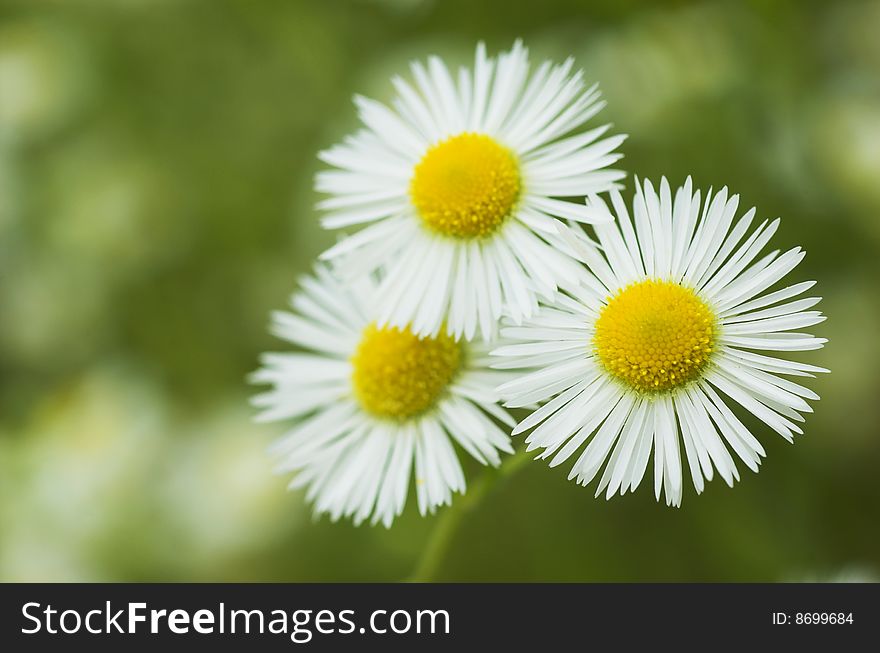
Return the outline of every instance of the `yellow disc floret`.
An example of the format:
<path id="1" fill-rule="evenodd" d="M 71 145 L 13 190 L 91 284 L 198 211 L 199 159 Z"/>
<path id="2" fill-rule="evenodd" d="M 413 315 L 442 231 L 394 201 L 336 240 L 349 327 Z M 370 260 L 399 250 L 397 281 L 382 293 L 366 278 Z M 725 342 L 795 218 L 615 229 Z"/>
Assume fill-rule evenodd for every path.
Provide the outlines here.
<path id="1" fill-rule="evenodd" d="M 352 359 L 353 369 L 352 381 L 356 398 L 365 411 L 377 417 L 401 420 L 415 416 L 431 408 L 445 391 L 460 367 L 462 355 L 461 346 L 451 337 L 442 332 L 436 337 L 418 337 L 407 328 L 386 327 L 380 328 L 373 323 L 364 329 L 359 345 Z"/>
<path id="2" fill-rule="evenodd" d="M 611 374 L 639 392 L 661 392 L 674 389 L 697 379 L 705 369 L 713 349 L 717 323 L 714 314 L 707 304 L 690 289 L 674 282 L 649 279 L 631 284 L 617 293 L 602 310 L 596 324 L 593 342 L 596 353 L 604 368 Z"/>
<path id="3" fill-rule="evenodd" d="M 410 186 L 411 199 L 426 227 L 444 236 L 467 239 L 489 236 L 497 230 L 512 212 L 520 196 L 521 184 L 519 165 L 513 153 L 488 136 L 474 133 L 463 133 L 434 145 L 417 164 Z"/>

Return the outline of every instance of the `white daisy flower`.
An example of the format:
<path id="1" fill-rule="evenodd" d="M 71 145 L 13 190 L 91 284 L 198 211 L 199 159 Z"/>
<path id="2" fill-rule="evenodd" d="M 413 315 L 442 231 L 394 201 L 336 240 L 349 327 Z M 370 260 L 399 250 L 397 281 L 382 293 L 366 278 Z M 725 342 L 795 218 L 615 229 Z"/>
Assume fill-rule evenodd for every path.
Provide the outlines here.
<path id="1" fill-rule="evenodd" d="M 506 374 L 490 369 L 487 346 L 474 342 L 457 342 L 443 332 L 434 337 L 418 337 L 405 327 L 378 327 L 372 317 L 376 285 L 370 278 L 346 288 L 326 269 L 318 268 L 315 276 L 302 279 L 302 289 L 290 299 L 295 312 L 273 313 L 272 333 L 306 350 L 298 353 L 266 353 L 261 360 L 263 367 L 252 375 L 253 382 L 272 384 L 272 389 L 254 398 L 253 403 L 263 409 L 259 421 L 290 420 L 293 427 L 273 448 L 281 460 L 279 471 L 297 473 L 289 487 L 305 487 L 317 513 L 328 513 L 334 521 L 343 516 L 352 518 L 356 524 L 368 519 L 389 525 L 403 510 L 413 474 L 420 513 L 424 514 L 451 502 L 452 493 L 465 491 L 465 479 L 452 441 L 483 464 L 499 465 L 499 451 L 512 452 L 509 436 L 493 421 L 492 416 L 512 427 L 515 423 L 499 405 L 495 389 Z"/>
<path id="2" fill-rule="evenodd" d="M 739 476 L 731 451 L 755 472 L 765 451 L 728 406 L 724 395 L 791 442 L 810 407 L 805 400 L 818 400 L 817 394 L 782 376 L 809 377 L 825 369 L 780 358 L 780 353 L 819 349 L 827 340 L 795 331 L 825 320 L 818 311 L 808 310 L 820 301 L 815 297 L 796 299 L 816 283 L 809 281 L 766 292 L 799 264 L 806 254 L 799 248 L 758 257 L 778 227 L 779 220 L 765 221 L 746 238 L 755 213 L 753 208 L 734 223 L 739 196 L 728 197 L 727 188 L 713 196 L 710 190 L 701 209 L 700 192 L 693 193 L 690 179 L 673 196 L 664 178 L 658 194 L 647 180 L 633 197 L 634 225 L 618 191 L 610 195 L 618 222 L 595 225 L 598 247 L 579 229 L 568 231 L 570 241 L 590 270 L 582 269 L 580 285 L 569 289 L 522 326 L 502 329 L 502 336 L 517 341 L 492 353 L 511 359 L 495 367 L 532 369 L 499 389 L 513 408 L 546 401 L 514 429 L 514 435 L 535 427 L 527 439 L 530 449 L 543 448 L 539 457 L 559 466 L 586 442 L 568 477 L 586 486 L 605 465 L 595 494 L 633 491 L 643 479 L 653 449 L 655 494 L 658 500 L 663 487 L 667 504 L 680 506 L 682 494 L 681 442 L 696 492 L 700 493 L 716 469 L 730 486 Z M 595 195 L 588 200 L 594 210 L 609 210 Z"/>
<path id="3" fill-rule="evenodd" d="M 572 59 L 558 66 L 545 61 L 531 76 L 527 50 L 518 41 L 510 51 L 490 60 L 482 43 L 477 48 L 474 69 L 461 68 L 456 80 L 437 56 L 411 65 L 415 86 L 396 76 L 392 81 L 398 94 L 390 107 L 360 96 L 354 99 L 365 128 L 318 156 L 334 168 L 317 174 L 316 189 L 331 196 L 317 205 L 326 212 L 322 222 L 327 229 L 369 225 L 323 254 L 325 260 L 353 252 L 343 273 L 352 278 L 383 267 L 388 269 L 378 291 L 378 324 L 412 328 L 419 335 L 436 335 L 445 321 L 449 335 L 471 339 L 478 327 L 485 340 L 492 336 L 505 306 L 516 321 L 537 310 L 537 295 L 551 296 L 561 280 L 577 278 L 578 266 L 557 234 L 558 217 L 588 223 L 609 218 L 565 197 L 608 191 L 626 174 L 605 168 L 623 156 L 614 152 L 625 136 L 603 137 L 610 124 L 581 132 L 582 126 L 605 106 L 595 85 L 586 87 L 581 70 L 574 72 Z"/>

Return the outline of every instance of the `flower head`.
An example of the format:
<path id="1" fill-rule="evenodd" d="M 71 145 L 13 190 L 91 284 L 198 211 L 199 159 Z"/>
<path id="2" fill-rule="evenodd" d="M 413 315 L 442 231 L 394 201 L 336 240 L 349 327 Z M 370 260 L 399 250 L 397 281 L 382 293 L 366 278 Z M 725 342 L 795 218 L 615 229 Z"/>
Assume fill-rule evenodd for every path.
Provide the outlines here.
<path id="1" fill-rule="evenodd" d="M 498 404 L 494 389 L 506 374 L 489 369 L 486 345 L 476 342 L 459 342 L 442 332 L 434 336 L 417 336 L 408 327 L 378 326 L 373 316 L 375 283 L 370 276 L 346 288 L 328 269 L 319 266 L 315 275 L 302 280 L 302 290 L 292 297 L 294 313 L 278 312 L 273 317 L 273 333 L 305 350 L 297 353 L 266 353 L 262 359 L 263 367 L 252 376 L 253 382 L 270 384 L 273 388 L 253 399 L 262 410 L 260 420 L 290 420 L 292 428 L 274 447 L 281 460 L 279 470 L 297 472 L 290 487 L 305 487 L 317 513 L 329 513 L 332 519 L 349 516 L 357 523 L 367 519 L 389 525 L 403 510 L 413 475 L 421 514 L 451 502 L 452 493 L 465 491 L 465 481 L 453 441 L 482 464 L 499 465 L 499 451 L 512 452 L 509 439 L 492 418 L 496 418 L 512 427 L 514 422 Z"/>
<path id="2" fill-rule="evenodd" d="M 587 265 L 579 281 L 520 327 L 502 329 L 502 335 L 517 342 L 492 352 L 505 359 L 497 367 L 527 369 L 521 377 L 499 388 L 511 407 L 546 402 L 516 427 L 514 434 L 534 428 L 527 439 L 530 449 L 542 448 L 552 467 L 564 462 L 586 443 L 568 477 L 588 485 L 604 467 L 596 492 L 610 496 L 637 488 L 643 478 L 653 450 L 655 495 L 664 490 L 667 504 L 680 505 L 683 485 L 681 445 L 697 493 L 717 471 L 729 485 L 739 476 L 731 451 L 755 472 L 765 451 L 727 404 L 730 399 L 791 442 L 804 413 L 813 412 L 806 400 L 818 400 L 816 393 L 783 377 L 809 377 L 828 370 L 779 357 L 784 353 L 822 348 L 825 339 L 795 331 L 812 326 L 826 319 L 812 307 L 820 301 L 815 297 L 796 299 L 815 284 L 799 283 L 767 292 L 797 266 L 806 254 L 799 248 L 759 256 L 779 226 L 779 220 L 766 221 L 749 233 L 755 212 L 754 208 L 735 221 L 739 196 L 728 197 L 727 188 L 714 195 L 708 193 L 701 212 L 701 193 L 693 192 L 690 179 L 673 196 L 664 178 L 657 193 L 649 181 L 637 189 L 633 202 L 633 221 L 619 193 L 610 194 L 617 222 L 595 225 L 597 244 L 577 228 L 564 232 L 570 245 Z M 592 195 L 588 204 L 596 211 L 610 211 L 602 200 Z"/>
<path id="3" fill-rule="evenodd" d="M 557 66 L 545 61 L 531 76 L 527 51 L 518 41 L 510 51 L 489 59 L 482 44 L 477 47 L 474 69 L 461 68 L 455 80 L 439 57 L 411 65 L 415 86 L 397 76 L 393 81 L 398 94 L 390 107 L 359 96 L 355 100 L 365 128 L 319 156 L 333 168 L 317 174 L 316 189 L 330 196 L 318 205 L 325 211 L 323 226 L 335 229 L 364 224 L 368 226 L 323 254 L 326 260 L 354 251 L 340 268 L 351 279 L 380 268 L 386 271 L 377 292 L 378 324 L 411 328 L 414 334 L 435 336 L 444 324 L 449 335 L 471 339 L 479 328 L 483 338 L 490 338 L 505 307 L 516 321 L 535 312 L 539 296 L 551 297 L 561 281 L 577 279 L 578 267 L 567 244 L 558 234 L 559 217 L 588 223 L 609 218 L 608 214 L 592 211 L 581 203 L 562 199 L 610 190 L 624 173 L 605 169 L 622 156 L 614 152 L 624 136 L 604 137 L 608 124 L 585 132 L 581 127 L 604 107 L 595 86 L 587 87 L 571 60 Z"/>

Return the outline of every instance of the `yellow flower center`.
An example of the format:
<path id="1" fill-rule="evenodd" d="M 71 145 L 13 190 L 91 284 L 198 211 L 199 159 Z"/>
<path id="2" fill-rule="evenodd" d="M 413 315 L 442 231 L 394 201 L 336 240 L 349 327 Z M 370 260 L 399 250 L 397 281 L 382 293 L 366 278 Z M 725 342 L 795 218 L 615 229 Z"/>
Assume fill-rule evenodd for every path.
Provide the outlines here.
<path id="1" fill-rule="evenodd" d="M 376 417 L 403 420 L 417 415 L 431 408 L 445 391 L 460 367 L 462 355 L 461 346 L 443 331 L 436 337 L 418 337 L 409 330 L 392 327 L 378 328 L 374 323 L 364 329 L 359 345 L 352 359 L 353 369 L 352 378 L 355 396 L 363 409 Z"/>
<path id="2" fill-rule="evenodd" d="M 463 133 L 443 141 L 429 149 L 416 167 L 410 186 L 411 199 L 424 223 L 430 230 L 445 236 L 466 239 L 485 237 L 495 232 L 512 212 L 520 196 L 521 184 L 519 165 L 513 153 L 488 136 L 474 133 Z"/>
<path id="3" fill-rule="evenodd" d="M 672 390 L 697 379 L 705 369 L 714 345 L 716 322 L 713 312 L 693 291 L 673 282 L 649 279 L 631 284 L 616 294 L 602 310 L 596 324 L 593 344 L 601 363 L 608 372 L 637 391 L 654 393 Z"/>

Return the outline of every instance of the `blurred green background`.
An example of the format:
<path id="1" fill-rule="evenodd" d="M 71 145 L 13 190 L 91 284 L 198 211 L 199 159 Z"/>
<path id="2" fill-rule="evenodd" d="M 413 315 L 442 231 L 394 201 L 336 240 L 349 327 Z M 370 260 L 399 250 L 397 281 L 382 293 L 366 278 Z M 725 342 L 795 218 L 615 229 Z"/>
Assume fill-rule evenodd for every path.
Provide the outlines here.
<path id="1" fill-rule="evenodd" d="M 534 60 L 572 56 L 603 89 L 610 106 L 600 116 L 628 134 L 623 168 L 654 180 L 665 173 L 675 185 L 692 173 L 699 187 L 728 185 L 763 217 L 783 216 L 777 247 L 804 246 L 809 253 L 795 280 L 816 279 L 829 321 L 814 330 L 832 340 L 825 350 L 802 357 L 834 371 L 810 384 L 822 397 L 795 447 L 753 422 L 769 454 L 758 476 L 740 465 L 743 479 L 732 491 L 717 477 L 701 498 L 687 491 L 680 511 L 655 503 L 650 487 L 607 503 L 542 464 L 529 464 L 465 517 L 436 576 L 442 580 L 791 580 L 876 575 L 880 565 L 880 400 L 880 2 L 722 2 L 390 0 L 279 1 L 227 0 L 0 0 L 0 579 L 14 580 L 398 580 L 410 574 L 437 522 L 409 510 L 390 530 L 314 521 L 301 496 L 285 492 L 286 479 L 273 476 L 265 448 L 284 426 L 252 424 L 245 377 L 261 352 L 282 347 L 265 332 L 269 310 L 283 306 L 298 277 L 335 237 L 318 229 L 311 186 L 317 152 L 356 126 L 350 98 L 355 91 L 388 100 L 391 73 L 405 71 L 407 60 L 436 52 L 454 63 L 466 63 L 481 38 L 496 52 L 523 36 Z"/>

